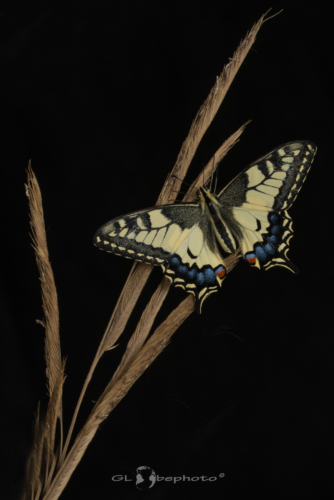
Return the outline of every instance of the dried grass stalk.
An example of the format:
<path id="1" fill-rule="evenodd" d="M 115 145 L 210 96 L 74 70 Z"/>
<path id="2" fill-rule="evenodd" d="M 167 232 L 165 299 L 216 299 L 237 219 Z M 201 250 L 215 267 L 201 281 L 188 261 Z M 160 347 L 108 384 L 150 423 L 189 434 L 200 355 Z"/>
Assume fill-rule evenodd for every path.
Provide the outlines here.
<path id="1" fill-rule="evenodd" d="M 160 195 L 158 204 L 163 204 L 171 202 L 176 199 L 177 193 L 185 176 L 199 144 L 212 121 L 220 106 L 236 74 L 254 42 L 257 34 L 262 25 L 265 21 L 265 13 L 246 35 L 245 39 L 241 41 L 233 56 L 228 64 L 224 66 L 223 71 L 217 79 L 207 98 L 201 107 L 192 123 L 188 136 L 182 146 L 174 167 L 172 173 L 175 177 L 170 178 L 168 188 L 163 191 Z"/>
<path id="2" fill-rule="evenodd" d="M 60 436 L 58 448 L 62 448 L 62 392 L 64 380 L 64 373 L 65 363 L 61 359 L 59 328 L 59 318 L 57 294 L 52 270 L 49 260 L 46 238 L 41 194 L 37 180 L 31 168 L 31 162 L 28 163 L 26 192 L 29 201 L 30 215 L 30 222 L 32 234 L 32 243 L 35 253 L 40 276 L 43 309 L 45 320 L 39 322 L 45 327 L 45 353 L 48 393 L 49 391 L 49 400 L 45 417 L 40 414 L 40 409 L 38 408 L 35 425 L 32 449 L 27 462 L 26 471 L 26 483 L 28 487 L 25 492 L 23 498 L 38 499 L 42 490 L 51 480 L 56 463 L 56 457 L 54 453 L 57 419 L 59 419 L 60 427 Z"/>
<path id="3" fill-rule="evenodd" d="M 145 341 L 150 331 L 156 316 L 161 307 L 164 300 L 169 290 L 171 283 L 167 278 L 164 278 L 152 296 L 143 313 L 133 334 L 130 339 L 126 351 L 120 364 L 115 372 L 110 384 L 111 384 L 123 374 L 139 352 Z"/>
<path id="4" fill-rule="evenodd" d="M 35 177 L 29 163 L 27 193 L 29 198 L 34 246 L 42 284 L 43 307 L 45 312 L 46 354 L 50 400 L 45 420 L 41 419 L 39 410 L 36 419 L 34 445 L 34 451 L 28 462 L 27 488 L 22 498 L 38 500 L 42 492 L 44 500 L 55 500 L 59 497 L 95 434 L 99 425 L 125 395 L 133 384 L 166 346 L 174 332 L 195 309 L 193 296 L 188 296 L 146 340 L 157 314 L 170 288 L 170 281 L 164 278 L 144 310 L 136 329 L 130 340 L 120 365 L 94 407 L 86 422 L 69 449 L 76 418 L 86 390 L 98 362 L 104 352 L 113 348 L 123 330 L 153 267 L 146 264 L 134 264 L 107 327 L 85 382 L 76 407 L 64 447 L 62 448 L 62 437 L 57 451 L 55 451 L 55 434 L 57 415 L 61 418 L 61 397 L 64 380 L 64 363 L 61 363 L 57 297 L 51 267 L 48 259 L 40 191 Z M 168 176 L 156 204 L 168 203 L 176 197 L 174 190 L 179 189 L 199 143 L 215 115 L 233 79 L 254 41 L 257 33 L 266 18 L 264 14 L 240 44 L 229 63 L 218 78 L 212 90 L 193 121 L 188 137 L 183 144 L 172 173 Z M 214 156 L 217 165 L 229 150 L 238 140 L 246 125 L 244 123 L 219 149 Z M 231 271 L 238 261 L 240 254 L 239 250 L 225 260 L 227 272 Z M 198 188 L 203 182 L 203 172 L 191 186 Z M 210 161 L 204 170 L 204 176 L 210 173 Z"/>
<path id="5" fill-rule="evenodd" d="M 94 436 L 101 422 L 106 419 L 109 414 L 116 406 L 129 390 L 134 383 L 167 345 L 172 335 L 194 309 L 194 305 L 189 295 L 168 317 L 157 329 L 140 351 L 135 360 L 128 369 L 126 373 L 121 376 L 111 390 L 105 392 L 97 402 L 83 427 L 79 433 L 61 468 L 55 478 L 49 493 L 44 496 L 42 500 L 53 500 L 58 498 L 68 482 L 72 473 L 81 459 L 87 447 Z"/>
<path id="6" fill-rule="evenodd" d="M 62 364 L 61 361 L 61 356 L 59 332 L 59 314 L 57 293 L 52 270 L 49 259 L 44 222 L 44 218 L 41 194 L 37 180 L 31 168 L 31 161 L 29 161 L 27 173 L 27 178 L 26 193 L 29 201 L 30 217 L 30 222 L 32 234 L 32 241 L 40 276 L 43 308 L 45 319 L 43 324 L 45 328 L 45 356 L 47 368 L 48 387 L 50 396 L 51 396 L 60 373 Z"/>
<path id="7" fill-rule="evenodd" d="M 166 180 L 157 201 L 156 205 L 171 203 L 177 195 L 174 190 L 179 190 L 182 182 L 187 172 L 190 163 L 204 134 L 208 128 L 224 98 L 233 79 L 250 49 L 260 28 L 265 20 L 265 13 L 241 42 L 229 63 L 224 68 L 221 74 L 217 79 L 215 84 L 193 121 L 189 134 L 182 146 L 176 162 L 171 173 Z M 117 303 L 111 322 L 108 326 L 109 338 L 105 345 L 109 350 L 123 331 L 139 295 L 153 267 L 142 263 L 137 265 L 137 269 L 140 279 L 134 279 L 133 268 L 130 273 L 133 277 L 129 278 L 122 292 L 122 300 Z M 239 139 L 248 122 L 247 122 L 227 139 L 214 155 L 217 165 Z M 203 174 L 201 173 L 192 186 L 197 188 L 202 184 Z M 210 161 L 205 169 L 204 175 L 207 176 L 210 166 Z M 130 313 L 121 314 L 126 307 Z M 117 324 L 118 328 L 112 329 L 113 323 Z"/>
<path id="8" fill-rule="evenodd" d="M 187 193 L 182 200 L 186 202 L 191 200 L 194 192 L 201 186 L 206 183 L 211 177 L 213 166 L 214 165 L 215 170 L 219 164 L 226 155 L 231 148 L 238 142 L 241 135 L 246 127 L 250 121 L 250 120 L 243 124 L 240 128 L 229 137 L 216 152 L 206 165 L 202 171 L 188 189 Z"/>

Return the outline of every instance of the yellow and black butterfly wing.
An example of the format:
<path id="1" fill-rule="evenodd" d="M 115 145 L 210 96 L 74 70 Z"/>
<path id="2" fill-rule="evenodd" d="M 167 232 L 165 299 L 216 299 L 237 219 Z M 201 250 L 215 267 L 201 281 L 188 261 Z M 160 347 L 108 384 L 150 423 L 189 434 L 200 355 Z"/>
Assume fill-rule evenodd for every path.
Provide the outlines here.
<path id="1" fill-rule="evenodd" d="M 175 286 L 179 286 L 195 296 L 199 313 L 205 297 L 218 290 L 226 273 L 223 259 L 217 247 L 217 241 L 227 253 L 237 249 L 236 240 L 239 244 L 244 257 L 249 263 L 261 269 L 268 269 L 276 265 L 287 267 L 294 272 L 299 272 L 287 257 L 289 242 L 293 234 L 292 223 L 287 211 L 295 199 L 308 173 L 316 151 L 315 145 L 307 140 L 282 145 L 257 161 L 243 171 L 224 188 L 218 196 L 212 195 L 205 189 L 200 190 L 200 199 L 198 203 L 167 205 L 134 212 L 114 219 L 100 228 L 95 235 L 94 242 L 97 247 L 111 253 L 162 267 L 165 274 Z"/>
<path id="2" fill-rule="evenodd" d="M 304 182 L 316 152 L 316 146 L 308 141 L 300 141 L 285 144 L 274 150 L 251 165 L 242 172 L 224 188 L 218 196 L 221 207 L 221 215 L 228 223 L 232 231 L 239 241 L 243 256 L 249 263 L 261 269 L 267 269 L 277 265 L 285 267 L 294 272 L 299 272 L 287 257 L 290 239 L 293 235 L 292 222 L 287 211 L 294 201 Z"/>
<path id="3" fill-rule="evenodd" d="M 210 222 L 202 213 L 199 205 L 190 203 L 160 206 L 131 213 L 117 218 L 102 226 L 96 233 L 94 237 L 94 244 L 99 248 L 111 253 L 147 263 L 161 266 L 165 274 L 175 286 L 179 286 L 195 296 L 197 304 L 197 309 L 200 313 L 203 301 L 211 293 L 217 291 L 225 275 L 225 269 L 222 258 L 219 253 Z"/>

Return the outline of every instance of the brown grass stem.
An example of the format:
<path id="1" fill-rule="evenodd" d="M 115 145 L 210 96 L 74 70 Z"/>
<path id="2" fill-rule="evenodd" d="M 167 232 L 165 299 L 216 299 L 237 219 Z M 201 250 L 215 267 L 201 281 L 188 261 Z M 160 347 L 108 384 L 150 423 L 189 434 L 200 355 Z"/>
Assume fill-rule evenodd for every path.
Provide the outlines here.
<path id="1" fill-rule="evenodd" d="M 41 282 L 45 332 L 45 352 L 49 393 L 49 401 L 45 418 L 41 416 L 39 408 L 36 417 L 33 449 L 28 459 L 25 491 L 22 498 L 26 500 L 37 500 L 42 496 L 43 500 L 56 500 L 60 496 L 102 421 L 106 419 L 109 414 L 126 394 L 134 383 L 167 345 L 175 331 L 195 309 L 194 296 L 188 296 L 155 330 L 152 335 L 148 338 L 154 322 L 170 287 L 170 282 L 164 278 L 148 302 L 130 339 L 120 364 L 93 408 L 85 423 L 72 442 L 73 431 L 81 404 L 95 369 L 101 357 L 106 351 L 114 348 L 127 323 L 153 267 L 146 264 L 134 264 L 121 293 L 96 353 L 80 394 L 67 435 L 65 445 L 62 446 L 62 427 L 61 412 L 65 362 L 61 360 L 59 332 L 59 319 L 57 295 L 47 249 L 41 195 L 37 181 L 29 162 L 26 191 L 29 199 L 33 243 Z M 189 134 L 182 146 L 172 172 L 168 175 L 158 199 L 158 205 L 172 202 L 176 197 L 189 166 L 201 140 L 218 110 L 237 72 L 255 40 L 257 34 L 265 19 L 265 13 L 241 42 L 230 61 L 224 68 L 192 123 Z M 248 121 L 228 138 L 214 155 L 216 166 L 239 139 Z M 184 199 L 187 200 L 192 189 L 197 189 L 211 173 L 213 160 L 211 160 L 193 183 Z M 229 273 L 238 261 L 240 254 L 239 249 L 225 260 L 226 269 Z M 60 422 L 60 441 L 56 444 L 56 426 L 58 417 Z"/>
<path id="2" fill-rule="evenodd" d="M 44 326 L 45 334 L 45 352 L 47 383 L 49 398 L 45 418 L 42 418 L 39 407 L 36 417 L 32 447 L 26 466 L 26 481 L 29 486 L 31 497 L 28 489 L 24 493 L 23 498 L 38 498 L 44 486 L 52 476 L 56 461 L 54 450 L 55 449 L 56 427 L 59 418 L 60 436 L 58 447 L 61 451 L 63 434 L 62 423 L 62 393 L 65 376 L 64 378 L 65 361 L 61 360 L 59 329 L 59 322 L 58 299 L 52 269 L 50 264 L 46 238 L 41 192 L 36 178 L 29 162 L 27 174 L 26 194 L 29 202 L 32 245 L 34 249 L 40 277 L 42 301 L 44 316 L 44 321 L 38 321 Z"/>

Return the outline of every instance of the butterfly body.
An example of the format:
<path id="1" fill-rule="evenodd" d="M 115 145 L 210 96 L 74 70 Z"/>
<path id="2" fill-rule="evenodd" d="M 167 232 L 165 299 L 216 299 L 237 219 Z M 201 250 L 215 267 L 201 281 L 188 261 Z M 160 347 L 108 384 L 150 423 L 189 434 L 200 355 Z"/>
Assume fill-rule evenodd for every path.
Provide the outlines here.
<path id="1" fill-rule="evenodd" d="M 245 169 L 238 175 L 217 195 L 202 186 L 198 191 L 198 201 L 194 203 L 180 203 L 158 206 L 130 213 L 112 220 L 100 228 L 94 236 L 94 244 L 99 248 L 111 253 L 147 263 L 161 266 L 166 277 L 170 279 L 175 286 L 180 286 L 195 295 L 198 313 L 206 296 L 219 290 L 226 273 L 223 254 L 232 254 L 239 246 L 244 259 L 251 265 L 265 270 L 276 265 L 283 266 L 294 272 L 299 272 L 286 256 L 292 234 L 292 223 L 287 211 L 295 199 L 303 183 L 311 165 L 316 149 L 315 145 L 307 141 L 299 141 L 280 146 Z"/>

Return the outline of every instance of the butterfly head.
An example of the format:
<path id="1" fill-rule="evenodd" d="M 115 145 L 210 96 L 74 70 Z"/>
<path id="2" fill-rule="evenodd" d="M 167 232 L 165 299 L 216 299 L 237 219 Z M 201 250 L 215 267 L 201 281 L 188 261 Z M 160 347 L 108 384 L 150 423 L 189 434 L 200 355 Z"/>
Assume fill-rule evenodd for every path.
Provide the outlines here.
<path id="1" fill-rule="evenodd" d="M 219 210 L 219 202 L 216 196 L 208 189 L 201 187 L 200 187 L 198 191 L 199 197 L 199 202 L 201 209 L 203 213 L 208 209 L 210 213 L 214 213 L 215 211 Z"/>

